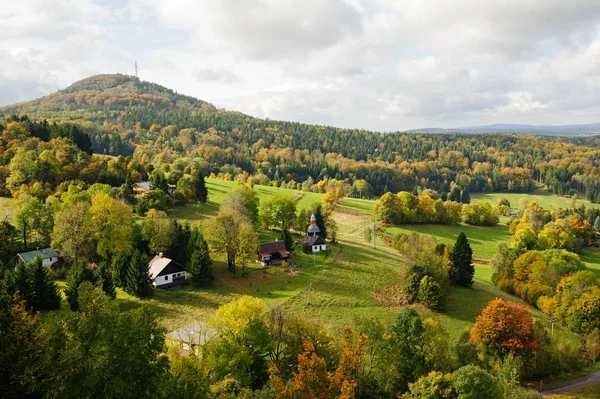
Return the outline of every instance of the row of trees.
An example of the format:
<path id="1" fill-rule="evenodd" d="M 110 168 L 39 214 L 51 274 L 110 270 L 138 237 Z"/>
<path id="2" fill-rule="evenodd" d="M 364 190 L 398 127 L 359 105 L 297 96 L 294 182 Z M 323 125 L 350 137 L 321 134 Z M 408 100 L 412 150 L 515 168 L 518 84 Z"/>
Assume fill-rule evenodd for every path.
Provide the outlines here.
<path id="1" fill-rule="evenodd" d="M 458 202 L 449 200 L 445 201 L 435 192 L 427 190 L 418 195 L 407 192 L 400 192 L 396 194 L 386 193 L 375 203 L 374 210 L 377 218 L 383 223 L 400 224 L 457 224 L 464 220 L 467 224 L 478 225 L 496 225 L 499 220 L 499 210 L 494 208 L 488 203 L 484 201 L 462 205 Z"/>

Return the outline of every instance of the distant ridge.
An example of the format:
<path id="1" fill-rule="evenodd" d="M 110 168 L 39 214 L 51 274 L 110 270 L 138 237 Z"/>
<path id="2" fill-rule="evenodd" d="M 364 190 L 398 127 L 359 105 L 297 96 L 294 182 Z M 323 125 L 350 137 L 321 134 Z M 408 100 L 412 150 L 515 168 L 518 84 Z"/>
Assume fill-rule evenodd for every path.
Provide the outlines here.
<path id="1" fill-rule="evenodd" d="M 476 126 L 472 126 L 453 128 L 423 128 L 407 130 L 406 132 L 415 133 L 461 134 L 503 133 L 520 133 L 540 135 L 565 136 L 585 136 L 600 135 L 600 123 L 593 123 L 589 124 L 559 125 L 539 125 L 517 124 L 495 124 Z"/>

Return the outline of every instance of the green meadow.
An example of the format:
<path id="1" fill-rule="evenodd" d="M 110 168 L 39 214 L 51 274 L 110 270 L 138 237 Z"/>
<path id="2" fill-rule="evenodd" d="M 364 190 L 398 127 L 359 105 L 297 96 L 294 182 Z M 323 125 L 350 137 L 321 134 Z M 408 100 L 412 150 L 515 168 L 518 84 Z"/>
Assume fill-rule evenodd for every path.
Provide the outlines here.
<path id="1" fill-rule="evenodd" d="M 528 201 L 537 201 L 544 209 L 559 208 L 568 208 L 574 200 L 569 197 L 553 195 L 548 192 L 540 190 L 533 191 L 535 192 L 525 194 L 523 193 L 477 193 L 471 194 L 472 201 L 483 200 L 490 202 L 492 205 L 496 205 L 499 198 L 505 198 L 510 202 L 511 207 L 518 208 L 519 203 L 522 199 L 526 199 Z M 576 200 L 577 205 L 582 203 L 587 207 L 600 208 L 600 204 L 594 204 L 582 198 Z"/>
<path id="2" fill-rule="evenodd" d="M 249 295 L 263 299 L 267 310 L 280 305 L 288 311 L 327 323 L 334 329 L 353 323 L 360 317 L 376 317 L 387 322 L 393 321 L 400 305 L 394 305 L 394 295 L 408 264 L 407 260 L 380 242 L 376 247 L 364 239 L 364 230 L 372 225 L 374 200 L 346 198 L 333 214 L 338 226 L 338 244 L 329 244 L 326 252 L 313 256 L 295 250 L 291 263 L 295 267 L 287 271 L 278 266 L 264 269 L 256 262 L 249 263 L 244 272 L 239 266 L 237 275 L 233 276 L 227 271 L 223 256 L 215 255 L 214 268 L 216 279 L 210 288 L 198 288 L 191 286 L 172 291 L 156 290 L 152 299 L 140 300 L 118 289 L 117 302 L 123 310 L 145 305 L 154 310 L 167 330 L 173 330 L 196 320 L 207 321 L 219 306 L 243 295 Z M 476 281 L 473 288 L 451 287 L 446 307 L 439 313 L 425 311 L 446 328 L 451 339 L 455 342 L 463 332 L 471 328 L 477 316 L 490 300 L 500 297 L 522 304 L 520 299 L 502 292 L 491 284 L 492 271 L 488 263 L 494 252 L 496 243 L 511 239 L 505 224 L 492 227 L 461 225 L 415 225 L 389 226 L 387 232 L 391 234 L 404 233 L 431 234 L 441 242 L 452 245 L 461 231 L 466 233 L 473 248 L 476 267 Z M 219 207 L 227 195 L 238 183 L 207 178 L 209 201 L 205 204 L 190 204 L 168 210 L 170 217 L 205 228 L 216 215 Z M 299 210 L 321 200 L 322 194 L 256 185 L 255 189 L 262 202 L 277 194 L 288 195 L 296 200 Z M 582 257 L 590 269 L 600 274 L 600 249 L 583 251 Z M 0 198 L 1 214 L 11 215 L 13 206 L 10 199 Z M 273 240 L 278 234 L 273 231 L 259 231 L 261 241 Z M 552 196 L 529 196 L 537 200 L 543 199 L 545 206 L 554 201 Z M 564 335 L 565 339 L 576 339 L 571 333 L 558 328 L 558 334 Z M 62 310 L 43 315 L 49 317 L 67 311 L 68 307 L 65 300 Z M 546 324 L 546 317 L 531 307 L 535 316 Z M 59 281 L 60 286 L 65 287 L 65 281 Z"/>

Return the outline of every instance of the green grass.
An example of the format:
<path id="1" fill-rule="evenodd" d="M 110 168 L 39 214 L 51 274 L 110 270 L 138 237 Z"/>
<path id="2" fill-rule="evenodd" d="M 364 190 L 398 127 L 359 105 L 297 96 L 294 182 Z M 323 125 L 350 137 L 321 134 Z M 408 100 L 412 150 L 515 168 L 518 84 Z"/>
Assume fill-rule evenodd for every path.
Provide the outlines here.
<path id="1" fill-rule="evenodd" d="M 0 197 L 0 221 L 9 220 L 7 221 L 12 222 L 12 220 L 15 210 L 15 206 L 14 201 L 12 198 L 4 197 Z"/>
<path id="2" fill-rule="evenodd" d="M 541 206 L 546 209 L 555 208 L 568 208 L 572 202 L 571 197 L 566 197 L 554 195 L 546 191 L 538 190 L 531 193 L 477 193 L 471 194 L 472 201 L 481 200 L 485 200 L 489 202 L 493 205 L 497 205 L 497 200 L 502 197 L 506 198 L 510 203 L 512 207 L 517 208 L 519 207 L 519 201 L 524 198 L 530 201 L 536 201 Z M 600 204 L 594 204 L 584 199 L 578 199 L 577 204 L 583 203 L 587 207 L 591 207 L 600 208 Z"/>
<path id="3" fill-rule="evenodd" d="M 335 329 L 354 322 L 356 317 L 374 316 L 390 324 L 395 319 L 398 309 L 384 306 L 382 302 L 381 288 L 398 285 L 403 271 L 407 268 L 408 262 L 389 247 L 381 246 L 374 248 L 364 240 L 363 229 L 373 221 L 373 200 L 345 199 L 333 216 L 338 225 L 338 245 L 329 247 L 327 253 L 319 254 L 314 258 L 297 250 L 292 259 L 299 267 L 298 272 L 287 273 L 277 266 L 264 270 L 256 263 L 249 264 L 247 276 L 231 276 L 222 257 L 217 255 L 214 266 L 216 280 L 210 288 L 198 288 L 191 286 L 172 291 L 157 290 L 151 299 L 139 300 L 118 289 L 117 301 L 123 310 L 145 305 L 156 311 L 160 321 L 169 331 L 196 320 L 207 321 L 218 307 L 242 295 L 249 295 L 263 299 L 267 309 L 280 305 L 289 311 L 330 325 Z M 427 225 L 391 226 L 388 231 L 393 234 L 415 232 L 434 235 L 443 243 L 453 244 L 461 230 L 466 233 L 473 247 L 475 258 L 483 261 L 476 262 L 476 282 L 472 289 L 452 287 L 445 309 L 440 313 L 429 313 L 443 325 L 454 342 L 467 329 L 471 328 L 476 318 L 489 301 L 497 297 L 521 303 L 520 299 L 500 291 L 490 284 L 492 270 L 486 262 L 493 254 L 496 243 L 510 239 L 507 226 L 499 225 L 494 227 Z M 236 182 L 208 179 L 209 202 L 205 204 L 191 204 L 169 210 L 169 216 L 203 226 L 217 214 L 219 206 Z M 263 186 L 254 186 L 262 202 L 279 193 L 291 196 L 297 200 L 299 210 L 321 200 L 321 194 Z M 586 261 L 600 271 L 600 252 L 589 251 Z M 260 231 L 260 240 L 272 240 L 278 233 L 271 231 Z M 568 339 L 572 338 L 569 333 L 558 331 Z M 533 310 L 536 316 L 543 316 L 538 311 Z"/>
<path id="4" fill-rule="evenodd" d="M 596 399 L 600 398 L 600 383 L 599 383 L 577 390 L 549 396 L 545 397 L 548 399 Z"/>
<path id="5" fill-rule="evenodd" d="M 585 262 L 588 269 L 596 273 L 596 274 L 600 279 L 600 248 L 588 248 L 581 251 L 580 255 L 581 259 Z"/>
<path id="6" fill-rule="evenodd" d="M 479 260 L 488 260 L 494 255 L 496 244 L 500 242 L 510 240 L 511 236 L 508 230 L 508 226 L 501 224 L 492 227 L 488 226 L 472 226 L 463 224 L 459 225 L 411 225 L 391 226 L 387 228 L 387 232 L 393 235 L 400 233 L 409 234 L 416 232 L 422 234 L 428 234 L 436 237 L 439 241 L 448 245 L 453 245 L 460 232 L 464 232 L 469 240 L 474 253 L 474 259 Z"/>

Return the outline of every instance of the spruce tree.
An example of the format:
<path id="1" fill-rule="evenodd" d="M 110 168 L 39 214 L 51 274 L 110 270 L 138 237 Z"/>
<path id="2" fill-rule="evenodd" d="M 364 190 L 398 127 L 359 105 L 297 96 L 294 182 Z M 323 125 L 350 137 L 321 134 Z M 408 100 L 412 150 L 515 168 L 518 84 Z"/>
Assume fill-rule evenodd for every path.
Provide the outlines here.
<path id="1" fill-rule="evenodd" d="M 152 189 L 155 190 L 161 190 L 166 194 L 168 194 L 168 183 L 166 178 L 162 171 L 158 171 L 153 175 L 152 180 Z"/>
<path id="2" fill-rule="evenodd" d="M 112 269 L 112 279 L 115 286 L 124 288 L 126 287 L 127 277 L 128 268 L 131 261 L 131 255 L 125 253 L 121 254 L 113 260 Z"/>
<path id="3" fill-rule="evenodd" d="M 207 202 L 208 194 L 207 188 L 206 188 L 204 176 L 200 170 L 196 168 L 192 173 L 192 178 L 195 196 L 198 201 L 205 203 Z"/>
<path id="4" fill-rule="evenodd" d="M 322 211 L 322 207 L 321 204 L 317 204 L 314 210 L 314 214 L 316 219 L 316 223 L 320 230 L 320 232 L 316 235 L 318 235 L 324 239 L 328 238 L 327 237 L 327 234 L 326 225 Z"/>
<path id="5" fill-rule="evenodd" d="M 464 204 L 468 204 L 472 201 L 471 200 L 470 194 L 468 188 L 464 188 L 461 193 L 461 195 L 460 202 Z"/>
<path id="6" fill-rule="evenodd" d="M 472 263 L 472 256 L 473 252 L 465 234 L 461 231 L 451 252 L 451 258 L 453 269 L 450 273 L 450 277 L 454 283 L 468 287 L 471 287 L 473 283 L 474 271 L 474 267 Z"/>
<path id="7" fill-rule="evenodd" d="M 97 283 L 102 289 L 107 296 L 112 299 L 116 299 L 116 291 L 111 273 L 106 263 L 102 262 L 98 268 L 96 272 L 96 277 Z"/>
<path id="8" fill-rule="evenodd" d="M 96 282 L 96 277 L 92 271 L 87 265 L 86 262 L 81 261 L 75 263 L 71 268 L 67 276 L 67 286 L 65 290 L 67 301 L 71 310 L 75 311 L 79 309 L 79 298 L 78 291 L 79 287 L 83 282 L 87 281 L 93 284 Z"/>
<path id="9" fill-rule="evenodd" d="M 141 298 L 151 296 L 153 287 L 149 272 L 149 266 L 147 256 L 136 250 L 131 258 L 127 271 L 126 285 L 125 288 L 128 293 Z"/>
<path id="10" fill-rule="evenodd" d="M 27 291 L 25 295 L 27 302 L 27 307 L 36 310 L 47 310 L 59 308 L 61 298 L 56 284 L 48 273 L 48 268 L 44 266 L 41 258 L 37 257 L 27 265 L 26 272 L 28 278 Z"/>
<path id="11" fill-rule="evenodd" d="M 202 286 L 206 286 L 214 280 L 214 274 L 212 268 L 212 260 L 209 253 L 208 246 L 203 238 L 204 247 L 198 247 L 193 253 L 187 268 L 192 274 L 191 280 L 195 285 Z"/>

